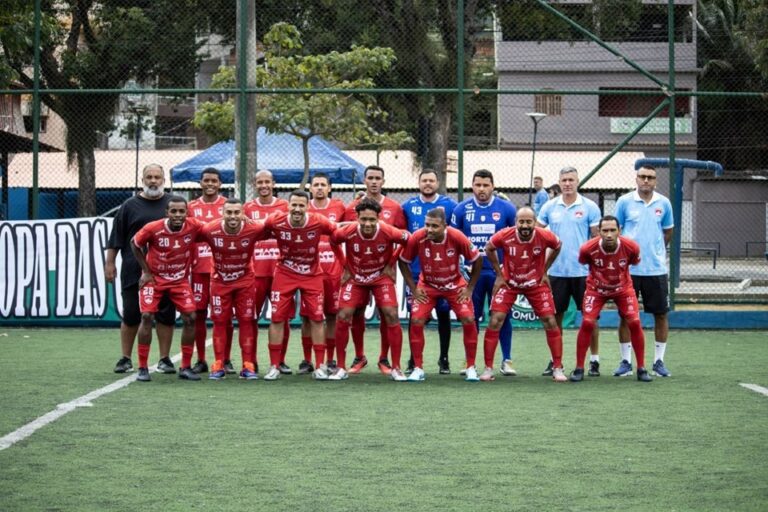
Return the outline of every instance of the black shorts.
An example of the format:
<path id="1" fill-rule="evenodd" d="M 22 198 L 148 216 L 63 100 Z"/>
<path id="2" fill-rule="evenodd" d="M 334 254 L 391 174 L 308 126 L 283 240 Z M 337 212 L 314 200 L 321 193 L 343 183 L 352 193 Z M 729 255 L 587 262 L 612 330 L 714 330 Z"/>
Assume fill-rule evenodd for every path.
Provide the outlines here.
<path id="1" fill-rule="evenodd" d="M 122 322 L 128 326 L 136 326 L 140 324 L 141 320 L 141 314 L 139 304 L 139 289 L 138 283 L 122 289 L 121 296 L 122 296 L 123 308 Z M 175 325 L 176 312 L 175 307 L 168 294 L 164 294 L 159 306 L 158 312 L 155 316 L 156 322 L 166 325 Z"/>
<path id="2" fill-rule="evenodd" d="M 560 277 L 550 276 L 550 283 L 554 300 L 556 313 L 564 313 L 568 308 L 571 296 L 573 298 L 578 310 L 581 311 L 584 294 L 586 286 L 586 277 Z"/>
<path id="3" fill-rule="evenodd" d="M 638 298 L 642 300 L 644 312 L 654 314 L 665 314 L 670 310 L 669 299 L 668 279 L 667 275 L 653 276 L 634 276 L 633 274 L 632 279 L 634 288 Z"/>

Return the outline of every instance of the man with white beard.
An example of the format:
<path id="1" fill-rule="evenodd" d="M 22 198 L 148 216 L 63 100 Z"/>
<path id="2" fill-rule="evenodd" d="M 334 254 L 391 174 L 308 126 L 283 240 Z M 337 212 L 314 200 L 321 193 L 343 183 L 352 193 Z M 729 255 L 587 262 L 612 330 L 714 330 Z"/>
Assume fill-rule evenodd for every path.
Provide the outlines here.
<path id="1" fill-rule="evenodd" d="M 123 311 L 120 332 L 122 356 L 114 369 L 115 373 L 122 373 L 134 371 L 131 358 L 136 335 L 141 321 L 141 313 L 139 307 L 139 279 L 141 275 L 141 269 L 131 250 L 130 241 L 141 228 L 148 223 L 166 217 L 166 207 L 171 196 L 164 192 L 164 170 L 159 164 L 150 164 L 143 168 L 142 177 L 143 190 L 123 203 L 115 217 L 108 244 L 104 271 L 107 282 L 114 282 L 116 275 L 115 259 L 119 250 L 122 258 L 120 277 Z M 156 371 L 164 373 L 176 373 L 175 367 L 169 357 L 175 319 L 175 309 L 170 300 L 164 299 L 160 304 L 156 319 L 156 327 L 161 358 Z"/>

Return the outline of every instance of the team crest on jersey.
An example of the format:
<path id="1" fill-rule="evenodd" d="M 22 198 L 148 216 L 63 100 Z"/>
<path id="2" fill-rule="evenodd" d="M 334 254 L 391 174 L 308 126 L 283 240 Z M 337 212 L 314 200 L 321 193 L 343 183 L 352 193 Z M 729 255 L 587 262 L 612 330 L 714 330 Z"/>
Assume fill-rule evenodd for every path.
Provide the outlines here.
<path id="1" fill-rule="evenodd" d="M 578 218 L 582 218 L 584 214 L 584 212 L 580 210 L 574 212 L 574 217 Z"/>
<path id="2" fill-rule="evenodd" d="M 193 238 L 189 235 L 188 235 L 184 237 L 184 242 L 187 244 L 191 243 L 192 239 Z"/>
<path id="3" fill-rule="evenodd" d="M 316 236 L 316 232 L 312 231 L 307 233 L 307 238 L 310 240 L 314 240 Z"/>
<path id="4" fill-rule="evenodd" d="M 501 219 L 501 215 L 500 212 L 493 212 L 492 215 L 493 220 L 497 222 Z"/>
<path id="5" fill-rule="evenodd" d="M 336 217 L 335 213 L 330 213 L 328 216 L 329 220 L 336 222 Z"/>
<path id="6" fill-rule="evenodd" d="M 622 267 L 622 268 L 627 266 L 627 260 L 625 259 L 620 259 L 619 262 L 619 266 Z"/>
<path id="7" fill-rule="evenodd" d="M 534 247 L 533 249 L 533 253 L 536 257 L 537 256 L 541 254 L 541 248 L 539 247 Z"/>
<path id="8" fill-rule="evenodd" d="M 382 245 L 377 245 L 377 251 L 380 252 L 384 252 L 386 249 L 386 245 Z"/>
<path id="9" fill-rule="evenodd" d="M 385 219 L 389 219 L 391 216 L 391 212 L 389 211 L 384 211 L 383 210 L 382 215 Z"/>
<path id="10" fill-rule="evenodd" d="M 241 241 L 241 246 L 244 247 L 248 247 L 250 244 L 250 240 L 246 239 L 242 240 Z"/>
<path id="11" fill-rule="evenodd" d="M 656 208 L 655 210 L 655 214 L 658 218 L 659 217 L 662 215 L 662 210 L 660 208 Z"/>
<path id="12" fill-rule="evenodd" d="M 446 252 L 446 256 L 449 257 L 453 257 L 455 255 L 455 251 L 452 249 L 448 249 Z"/>

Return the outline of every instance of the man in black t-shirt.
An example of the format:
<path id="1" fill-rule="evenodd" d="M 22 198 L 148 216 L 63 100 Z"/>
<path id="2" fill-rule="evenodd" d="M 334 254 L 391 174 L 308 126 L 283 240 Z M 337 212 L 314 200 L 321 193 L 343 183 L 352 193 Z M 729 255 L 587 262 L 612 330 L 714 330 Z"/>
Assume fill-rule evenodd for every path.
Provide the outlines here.
<path id="1" fill-rule="evenodd" d="M 141 319 L 139 307 L 139 279 L 141 275 L 141 269 L 130 248 L 130 241 L 137 232 L 148 223 L 166 217 L 166 208 L 170 195 L 164 192 L 164 171 L 160 165 L 150 164 L 143 169 L 142 176 L 143 191 L 128 199 L 122 204 L 115 218 L 109 240 L 106 257 L 105 274 L 107 282 L 114 282 L 116 277 L 115 259 L 119 250 L 122 258 L 120 280 L 123 312 L 120 332 L 122 355 L 114 370 L 117 374 L 134 370 L 131 359 L 135 339 Z M 157 370 L 164 373 L 175 373 L 175 368 L 169 357 L 175 319 L 175 307 L 166 297 L 160 304 L 160 309 L 156 316 L 156 327 L 159 343 L 160 359 Z"/>

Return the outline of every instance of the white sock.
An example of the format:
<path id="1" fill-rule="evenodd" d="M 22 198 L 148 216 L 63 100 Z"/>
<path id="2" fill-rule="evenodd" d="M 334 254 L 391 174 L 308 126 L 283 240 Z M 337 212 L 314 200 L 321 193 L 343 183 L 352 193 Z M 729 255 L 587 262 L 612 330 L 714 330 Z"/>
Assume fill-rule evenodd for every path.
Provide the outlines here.
<path id="1" fill-rule="evenodd" d="M 599 362 L 599 355 L 590 355 L 590 362 Z"/>
<path id="2" fill-rule="evenodd" d="M 620 350 L 621 360 L 631 363 L 632 359 L 632 350 L 630 342 L 620 342 Z"/>
<path id="3" fill-rule="evenodd" d="M 664 358 L 666 347 L 666 342 L 662 342 L 656 341 L 655 344 L 655 355 L 654 362 L 658 360 L 664 360 Z"/>

